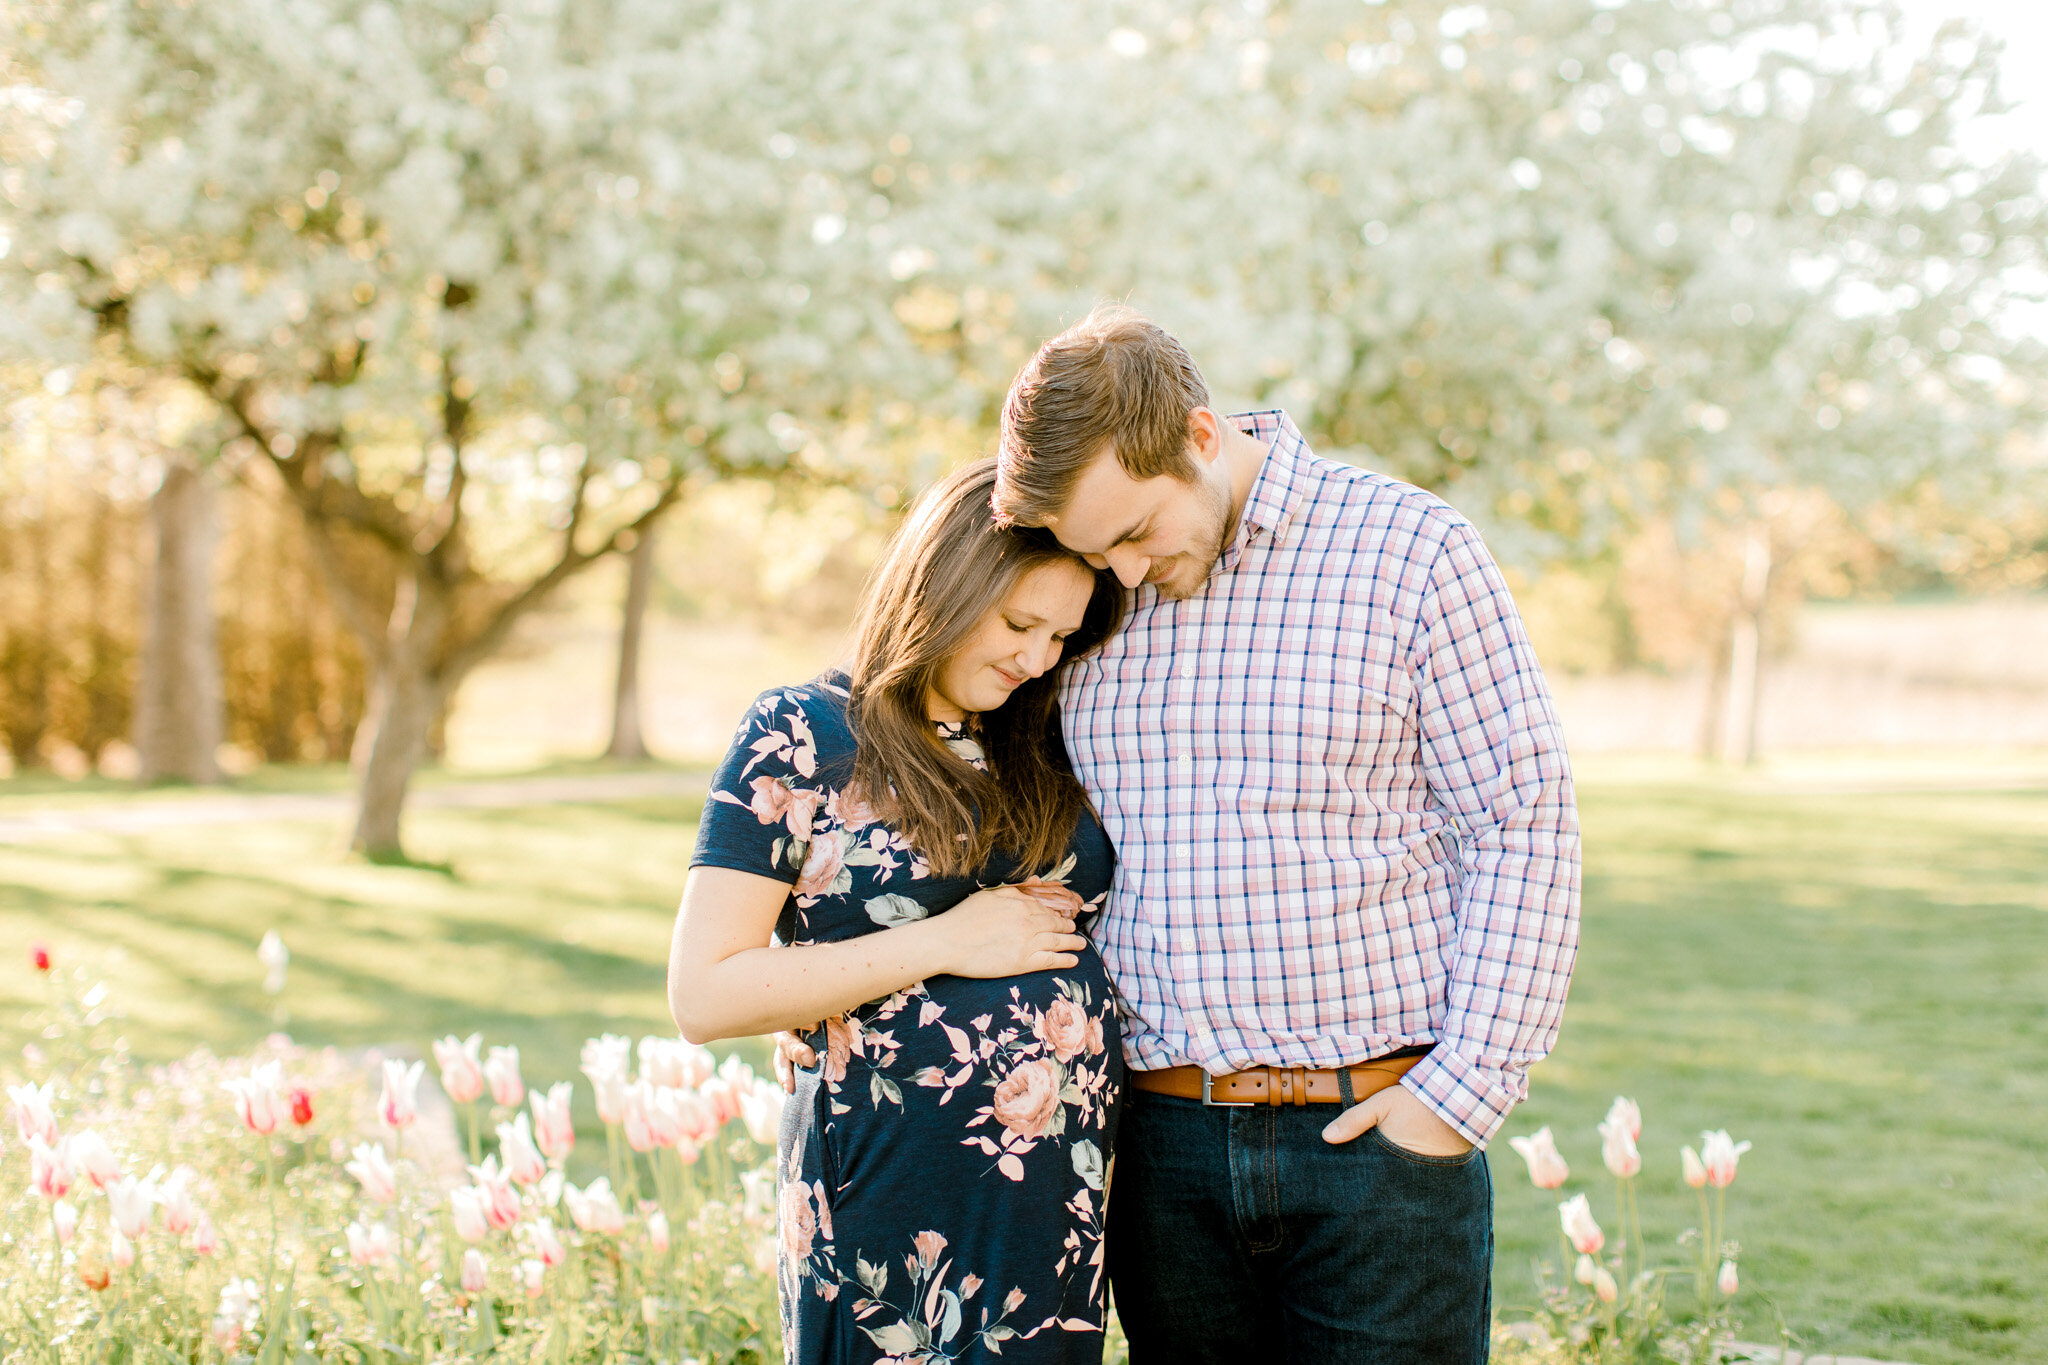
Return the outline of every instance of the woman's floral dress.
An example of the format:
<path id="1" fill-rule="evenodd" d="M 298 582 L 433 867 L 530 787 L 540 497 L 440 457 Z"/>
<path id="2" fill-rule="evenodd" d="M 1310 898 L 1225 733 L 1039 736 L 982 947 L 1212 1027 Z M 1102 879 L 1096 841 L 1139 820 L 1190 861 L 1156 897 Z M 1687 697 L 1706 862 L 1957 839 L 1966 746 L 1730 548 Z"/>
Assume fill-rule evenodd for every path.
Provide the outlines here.
<path id="1" fill-rule="evenodd" d="M 787 1360 L 794 1362 L 1099 1362 L 1103 1341 L 1103 1192 L 1123 1074 L 1118 1026 L 1106 969 L 1092 948 L 1073 967 L 995 980 L 937 976 L 827 1022 L 811 1039 L 822 1061 L 800 1077 L 779 1137 L 780 1288 Z M 795 946 L 844 940 L 941 913 L 982 887 L 1019 882 L 1031 871 L 998 853 L 972 878 L 935 878 L 920 851 L 844 793 L 854 751 L 843 673 L 773 691 L 759 697 L 711 784 L 693 864 L 739 869 L 793 884 L 777 926 L 777 942 Z M 1088 906 L 1084 928 L 1107 896 L 1114 854 L 1098 822 L 1084 812 L 1063 864 L 1037 873 L 1070 886 Z M 939 726 L 953 750 L 982 767 L 981 749 L 960 728 Z"/>

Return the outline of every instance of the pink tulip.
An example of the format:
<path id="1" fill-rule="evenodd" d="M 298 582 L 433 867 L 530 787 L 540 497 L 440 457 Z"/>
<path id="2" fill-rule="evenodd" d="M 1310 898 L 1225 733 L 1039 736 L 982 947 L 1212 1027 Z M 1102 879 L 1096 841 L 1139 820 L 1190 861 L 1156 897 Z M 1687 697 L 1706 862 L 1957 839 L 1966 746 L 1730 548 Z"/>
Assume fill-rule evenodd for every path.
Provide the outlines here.
<path id="1" fill-rule="evenodd" d="M 52 1204 L 52 1214 L 55 1233 L 59 1245 L 69 1245 L 74 1238 L 79 1214 L 74 1206 L 61 1200 Z"/>
<path id="2" fill-rule="evenodd" d="M 431 1045 L 439 1068 L 442 1087 L 452 1101 L 459 1104 L 472 1103 L 482 1095 L 486 1084 L 480 1060 L 481 1033 L 474 1033 L 466 1039 L 458 1039 L 452 1034 Z"/>
<path id="3" fill-rule="evenodd" d="M 117 1229 L 109 1233 L 108 1262 L 113 1268 L 124 1269 L 132 1267 L 136 1258 L 134 1246 L 131 1240 Z"/>
<path id="4" fill-rule="evenodd" d="M 39 1135 L 29 1138 L 32 1183 L 39 1194 L 51 1200 L 61 1199 L 69 1192 L 76 1180 L 76 1172 L 71 1159 L 71 1140 L 59 1139 L 55 1145 L 47 1145 Z"/>
<path id="5" fill-rule="evenodd" d="M 449 1205 L 454 1231 L 463 1241 L 475 1243 L 487 1237 L 490 1227 L 486 1212 L 485 1196 L 475 1188 L 463 1187 L 450 1191 Z"/>
<path id="6" fill-rule="evenodd" d="M 638 1046 L 640 1078 L 656 1086 L 681 1088 L 690 1084 L 689 1044 L 681 1039 L 648 1036 L 642 1038 Z"/>
<path id="7" fill-rule="evenodd" d="M 465 1251 L 462 1263 L 460 1283 L 463 1290 L 470 1295 L 482 1295 L 487 1285 L 487 1263 L 482 1253 L 474 1246 Z"/>
<path id="8" fill-rule="evenodd" d="M 213 1339 L 225 1350 L 232 1347 L 253 1324 L 262 1302 L 262 1291 L 253 1279 L 229 1279 L 222 1289 L 220 1304 L 212 1326 Z"/>
<path id="9" fill-rule="evenodd" d="M 647 1224 L 651 1248 L 658 1254 L 666 1254 L 670 1249 L 671 1244 L 669 1223 L 663 1211 L 657 1208 L 647 1215 Z"/>
<path id="10" fill-rule="evenodd" d="M 1739 1290 L 1739 1281 L 1736 1264 L 1731 1260 L 1724 1260 L 1719 1270 L 1716 1285 L 1719 1292 L 1725 1296 L 1733 1296 Z"/>
<path id="11" fill-rule="evenodd" d="M 1688 1145 L 1682 1148 L 1682 1177 L 1685 1184 L 1694 1189 L 1704 1188 L 1707 1183 L 1707 1171 L 1698 1154 Z"/>
<path id="12" fill-rule="evenodd" d="M 396 1199 L 396 1173 L 383 1147 L 378 1144 L 363 1143 L 354 1147 L 354 1159 L 346 1164 L 344 1169 L 359 1181 L 366 1196 L 376 1202 L 388 1204 Z"/>
<path id="13" fill-rule="evenodd" d="M 210 1218 L 204 1211 L 199 1211 L 191 1237 L 191 1247 L 195 1254 L 205 1257 L 210 1257 L 218 1253 L 220 1246 L 219 1237 Z"/>
<path id="14" fill-rule="evenodd" d="M 567 1252 L 550 1218 L 538 1218 L 527 1224 L 527 1235 L 536 1254 L 547 1269 L 559 1266 L 566 1260 Z"/>
<path id="15" fill-rule="evenodd" d="M 767 1086 L 757 1085 L 741 1097 L 741 1119 L 751 1139 L 760 1144 L 771 1147 L 778 1143 L 780 1121 L 784 1106 L 784 1093 L 779 1086 Z"/>
<path id="16" fill-rule="evenodd" d="M 1715 1188 L 1725 1188 L 1736 1179 L 1739 1157 L 1753 1146 L 1750 1142 L 1735 1143 L 1726 1130 L 1704 1132 L 1701 1156 L 1709 1184 Z"/>
<path id="17" fill-rule="evenodd" d="M 574 1186 L 565 1187 L 563 1196 L 574 1224 L 583 1231 L 616 1236 L 624 1231 L 624 1213 L 606 1177 L 599 1177 L 579 1192 Z"/>
<path id="18" fill-rule="evenodd" d="M 1580 1285 L 1590 1287 L 1594 1284 L 1600 1269 L 1591 1255 L 1582 1254 L 1578 1256 L 1574 1271 L 1574 1279 Z"/>
<path id="19" fill-rule="evenodd" d="M 719 1127 L 719 1121 L 715 1107 L 697 1090 L 679 1090 L 670 1092 L 679 1127 L 679 1138 L 700 1146 L 715 1137 Z M 778 1087 L 774 1092 L 778 1105 L 781 1093 Z"/>
<path id="20" fill-rule="evenodd" d="M 1604 1245 L 1604 1234 L 1593 1217 L 1587 1196 L 1582 1193 L 1558 1205 L 1564 1233 L 1578 1252 L 1585 1255 L 1596 1255 Z"/>
<path id="21" fill-rule="evenodd" d="M 382 1070 L 383 1084 L 378 1105 L 379 1119 L 388 1126 L 400 1131 L 417 1121 L 417 1087 L 425 1065 L 416 1061 L 409 1067 L 397 1059 L 385 1059 Z"/>
<path id="22" fill-rule="evenodd" d="M 1548 1190 L 1561 1187 L 1569 1177 L 1569 1168 L 1557 1147 L 1550 1128 L 1545 1126 L 1532 1135 L 1509 1138 L 1510 1146 L 1523 1157 L 1527 1165 L 1532 1183 L 1536 1188 Z M 773 1137 L 764 1141 L 773 1142 Z"/>
<path id="23" fill-rule="evenodd" d="M 1619 1179 L 1628 1179 L 1638 1174 L 1641 1168 L 1641 1158 L 1634 1140 L 1624 1122 L 1618 1121 L 1612 1115 L 1597 1128 L 1602 1138 L 1602 1157 L 1607 1169 Z"/>
<path id="24" fill-rule="evenodd" d="M 359 1266 L 370 1267 L 391 1261 L 396 1253 L 396 1246 L 390 1229 L 383 1222 L 367 1225 L 351 1221 L 346 1230 L 350 1258 Z"/>
<path id="25" fill-rule="evenodd" d="M 552 1161 L 563 1161 L 574 1148 L 575 1132 L 571 1110 L 573 1087 L 570 1082 L 560 1082 L 553 1085 L 545 1095 L 536 1087 L 529 1093 L 529 1103 L 532 1111 L 534 1136 L 542 1153 Z"/>
<path id="26" fill-rule="evenodd" d="M 196 1226 L 199 1213 L 188 1188 L 194 1174 L 188 1166 L 179 1166 L 171 1172 L 158 1189 L 158 1201 L 163 1213 L 163 1224 L 166 1231 L 174 1237 L 182 1237 Z"/>
<path id="27" fill-rule="evenodd" d="M 1604 1267 L 1597 1268 L 1593 1286 L 1594 1292 L 1601 1302 L 1607 1304 L 1614 1304 L 1618 1297 L 1618 1285 L 1611 1272 Z"/>
<path id="28" fill-rule="evenodd" d="M 492 1228 L 503 1230 L 518 1222 L 520 1215 L 519 1197 L 512 1184 L 509 1174 L 500 1170 L 495 1155 L 486 1156 L 482 1164 L 469 1166 L 468 1170 L 477 1182 L 475 1188 L 482 1201 L 485 1218 Z"/>
<path id="29" fill-rule="evenodd" d="M 698 1094 L 713 1107 L 716 1117 L 716 1124 L 721 1126 L 740 1115 L 740 1092 L 724 1077 L 715 1077 L 698 1087 Z"/>
<path id="30" fill-rule="evenodd" d="M 623 1036 L 607 1034 L 600 1038 L 587 1040 L 582 1049 L 581 1068 L 592 1083 L 598 1117 L 607 1125 L 622 1122 L 632 1047 L 631 1041 Z"/>
<path id="31" fill-rule="evenodd" d="M 1616 1097 L 1606 1117 L 1606 1125 L 1624 1130 L 1631 1142 L 1639 1142 L 1642 1129 L 1642 1119 L 1639 1107 L 1635 1101 L 1622 1097 Z"/>
<path id="32" fill-rule="evenodd" d="M 641 1081 L 626 1087 L 622 1120 L 627 1143 L 633 1151 L 644 1154 L 653 1150 L 659 1145 L 655 1136 L 654 1089 L 647 1081 Z"/>
<path id="33" fill-rule="evenodd" d="M 144 1236 L 157 1195 L 155 1185 L 132 1176 L 123 1177 L 107 1189 L 112 1221 L 119 1234 L 131 1240 Z"/>
<path id="34" fill-rule="evenodd" d="M 509 1178 L 520 1185 L 533 1185 L 547 1173 L 546 1161 L 532 1140 L 527 1113 L 520 1112 L 513 1123 L 497 1125 L 496 1130 L 500 1144 L 500 1152 Z"/>
<path id="35" fill-rule="evenodd" d="M 483 1069 L 496 1104 L 508 1107 L 516 1106 L 524 1102 L 525 1090 L 519 1071 L 519 1054 L 516 1046 L 492 1047 Z"/>
<path id="36" fill-rule="evenodd" d="M 52 1107 L 52 1085 L 48 1083 L 38 1086 L 32 1083 L 8 1087 L 7 1093 L 13 1103 L 13 1111 L 20 1137 L 24 1145 L 37 1136 L 46 1144 L 53 1145 L 58 1141 L 58 1127 Z"/>
<path id="37" fill-rule="evenodd" d="M 525 1292 L 529 1298 L 539 1298 L 544 1291 L 544 1275 L 546 1267 L 540 1260 L 532 1259 L 521 1260 L 519 1268 L 521 1281 Z"/>
<path id="38" fill-rule="evenodd" d="M 120 1162 L 105 1140 L 93 1129 L 85 1129 L 70 1137 L 70 1157 L 72 1165 L 99 1189 L 104 1190 L 120 1178 Z"/>
<path id="39" fill-rule="evenodd" d="M 249 1075 L 225 1081 L 223 1086 L 235 1095 L 239 1118 L 250 1132 L 266 1136 L 275 1132 L 288 1115 L 287 1103 L 282 1093 L 281 1068 L 279 1062 L 271 1061 L 256 1065 Z"/>

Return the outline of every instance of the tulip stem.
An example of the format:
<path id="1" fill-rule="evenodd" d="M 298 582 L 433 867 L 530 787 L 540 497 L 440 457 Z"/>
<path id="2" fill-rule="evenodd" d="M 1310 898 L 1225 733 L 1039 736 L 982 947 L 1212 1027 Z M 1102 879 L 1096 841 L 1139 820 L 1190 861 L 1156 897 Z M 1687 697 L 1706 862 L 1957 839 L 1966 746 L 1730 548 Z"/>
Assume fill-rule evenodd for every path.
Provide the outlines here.
<path id="1" fill-rule="evenodd" d="M 476 1100 L 470 1100 L 466 1106 L 467 1110 L 470 1159 L 471 1164 L 481 1164 L 482 1159 L 478 1113 Z"/>
<path id="2" fill-rule="evenodd" d="M 265 1302 L 265 1324 L 270 1323 L 273 1315 L 274 1278 L 278 1235 L 276 1190 L 273 1145 L 269 1136 L 265 1134 L 262 1138 L 265 1163 L 265 1182 L 269 1216 L 269 1239 L 264 1286 Z"/>
<path id="3" fill-rule="evenodd" d="M 62 1252 L 63 1240 L 59 1227 L 56 1207 L 57 1201 L 53 1199 L 50 1203 L 50 1217 L 53 1236 L 52 1291 L 52 1310 L 54 1314 L 62 1292 Z"/>

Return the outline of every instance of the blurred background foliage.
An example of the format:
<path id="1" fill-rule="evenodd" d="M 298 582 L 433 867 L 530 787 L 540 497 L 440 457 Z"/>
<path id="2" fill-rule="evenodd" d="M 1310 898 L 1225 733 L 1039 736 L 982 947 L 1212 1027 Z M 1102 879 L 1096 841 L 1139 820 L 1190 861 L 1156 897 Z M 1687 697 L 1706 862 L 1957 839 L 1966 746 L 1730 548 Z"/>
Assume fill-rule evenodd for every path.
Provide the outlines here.
<path id="1" fill-rule="evenodd" d="M 1104 296 L 1133 299 L 1187 341 L 1225 404 L 1286 406 L 1321 451 L 1420 482 L 1483 524 L 1557 670 L 1701 673 L 1700 748 L 1737 760 L 1754 756 L 1760 676 L 1802 600 L 1872 593 L 2036 590 L 2048 577 L 2040 165 L 1969 135 L 2000 108 L 1997 44 L 1969 25 L 1917 26 L 1881 0 L 1292 0 L 954 5 L 426 0 L 35 3 L 0 2 L 0 385 L 0 705 L 12 764 L 201 777 L 206 716 L 243 761 L 354 757 L 362 784 L 357 846 L 393 853 L 407 777 L 438 748 L 462 683 L 588 567 L 646 542 L 657 613 L 822 634 L 840 624 L 892 514 L 937 470 L 988 447 L 1003 388 L 1038 340 Z M 218 682 L 180 683 L 179 657 L 218 656 Z M 203 530 L 204 554 L 171 555 L 183 525 Z M 211 589 L 166 593 L 175 564 Z"/>

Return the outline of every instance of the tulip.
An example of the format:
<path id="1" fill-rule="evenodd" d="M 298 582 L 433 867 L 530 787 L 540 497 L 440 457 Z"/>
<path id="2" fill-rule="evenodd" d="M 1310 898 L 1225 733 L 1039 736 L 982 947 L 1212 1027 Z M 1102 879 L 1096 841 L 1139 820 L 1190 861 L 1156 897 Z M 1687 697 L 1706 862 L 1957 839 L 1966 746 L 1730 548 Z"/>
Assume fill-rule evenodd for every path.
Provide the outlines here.
<path id="1" fill-rule="evenodd" d="M 730 1082 L 722 1077 L 715 1077 L 700 1086 L 697 1093 L 712 1106 L 716 1116 L 715 1123 L 720 1126 L 740 1116 L 740 1093 Z"/>
<path id="2" fill-rule="evenodd" d="M 694 1083 L 690 1080 L 691 1069 L 687 1043 L 679 1039 L 648 1036 L 641 1039 L 638 1048 L 640 1077 L 653 1085 L 680 1088 Z"/>
<path id="3" fill-rule="evenodd" d="M 93 1130 L 85 1129 L 70 1138 L 70 1159 L 73 1167 L 93 1183 L 96 1188 L 104 1190 L 120 1178 L 119 1160 L 105 1140 Z"/>
<path id="4" fill-rule="evenodd" d="M 252 1327 L 262 1299 L 262 1290 L 254 1279 L 231 1279 L 223 1286 L 219 1307 L 212 1327 L 214 1339 L 224 1349 L 231 1348 L 244 1332 Z"/>
<path id="5" fill-rule="evenodd" d="M 1725 1188 L 1736 1179 L 1739 1157 L 1753 1146 L 1750 1142 L 1735 1143 L 1725 1129 L 1703 1133 L 1701 1159 L 1710 1185 L 1717 1189 Z"/>
<path id="6" fill-rule="evenodd" d="M 479 1057 L 482 1039 L 481 1033 L 473 1033 L 466 1040 L 450 1035 L 432 1044 L 433 1050 L 439 1069 L 442 1087 L 452 1101 L 459 1104 L 472 1103 L 482 1095 L 486 1083 Z"/>
<path id="7" fill-rule="evenodd" d="M 624 1108 L 622 1118 L 626 1140 L 633 1151 L 643 1154 L 654 1150 L 657 1144 L 654 1127 L 655 1117 L 653 1111 L 655 1103 L 653 1087 L 645 1080 L 626 1087 Z"/>
<path id="8" fill-rule="evenodd" d="M 548 1171 L 533 1189 L 533 1196 L 541 1206 L 553 1208 L 560 1205 L 566 1183 L 566 1175 L 558 1167 Z"/>
<path id="9" fill-rule="evenodd" d="M 276 995 L 282 992 L 286 983 L 286 974 L 290 956 L 288 949 L 274 928 L 266 931 L 257 949 L 257 957 L 266 970 L 263 989 L 266 993 Z"/>
<path id="10" fill-rule="evenodd" d="M 29 1138 L 32 1183 L 39 1194 L 54 1201 L 61 1199 L 68 1193 L 77 1178 L 72 1160 L 70 1139 L 60 1139 L 53 1145 L 46 1144 L 40 1136 Z"/>
<path id="11" fill-rule="evenodd" d="M 369 1267 L 389 1262 L 395 1256 L 396 1248 L 390 1229 L 382 1222 L 365 1225 L 351 1221 L 346 1230 L 350 1257 L 357 1265 Z"/>
<path id="12" fill-rule="evenodd" d="M 44 943 L 38 941 L 31 944 L 30 949 L 30 960 L 35 970 L 46 974 L 51 971 L 53 963 L 51 954 L 48 948 Z"/>
<path id="13" fill-rule="evenodd" d="M 105 1291 L 111 1281 L 111 1273 L 107 1265 L 96 1260 L 81 1261 L 78 1271 L 80 1282 L 95 1292 Z"/>
<path id="14" fill-rule="evenodd" d="M 566 1260 L 567 1252 L 550 1218 L 537 1218 L 527 1224 L 527 1235 L 536 1254 L 547 1268 L 552 1268 L 560 1265 Z"/>
<path id="15" fill-rule="evenodd" d="M 489 1084 L 495 1103 L 509 1107 L 516 1106 L 523 1102 L 525 1090 L 519 1071 L 519 1055 L 516 1046 L 492 1047 L 483 1067 L 484 1074 Z"/>
<path id="16" fill-rule="evenodd" d="M 210 1218 L 204 1211 L 200 1211 L 192 1233 L 191 1246 L 195 1254 L 207 1257 L 217 1254 L 220 1248 L 218 1235 Z"/>
<path id="17" fill-rule="evenodd" d="M 476 1180 L 476 1192 L 481 1198 L 485 1217 L 491 1227 L 500 1230 L 513 1226 L 520 1218 L 519 1196 L 512 1186 L 509 1174 L 500 1170 L 495 1156 L 487 1156 L 482 1164 L 469 1166 L 468 1170 Z"/>
<path id="18" fill-rule="evenodd" d="M 669 1224 L 664 1212 L 657 1208 L 647 1215 L 647 1224 L 651 1248 L 658 1254 L 665 1254 L 670 1250 L 671 1242 Z"/>
<path id="19" fill-rule="evenodd" d="M 744 1193 L 742 1209 L 742 1216 L 750 1221 L 764 1221 L 774 1216 L 776 1211 L 775 1174 L 770 1170 L 743 1171 L 740 1177 Z"/>
<path id="20" fill-rule="evenodd" d="M 1614 1304 L 1618 1297 L 1618 1285 L 1612 1274 L 1603 1266 L 1596 1270 L 1593 1288 L 1596 1295 L 1603 1304 Z"/>
<path id="21" fill-rule="evenodd" d="M 536 1087 L 529 1095 L 535 1140 L 542 1153 L 552 1161 L 563 1161 L 574 1148 L 575 1133 L 571 1109 L 573 1087 L 571 1082 L 560 1082 L 553 1085 L 545 1095 Z"/>
<path id="22" fill-rule="evenodd" d="M 224 1082 L 224 1087 L 236 1096 L 238 1116 L 250 1132 L 266 1136 L 276 1131 L 286 1114 L 285 1102 L 280 1095 L 280 1063 L 272 1061 L 255 1066 L 249 1075 Z"/>
<path id="23" fill-rule="evenodd" d="M 1585 1255 L 1596 1255 L 1604 1245 L 1604 1234 L 1593 1217 L 1587 1196 L 1582 1193 L 1558 1205 L 1564 1233 L 1578 1252 Z"/>
<path id="24" fill-rule="evenodd" d="M 752 1068 L 737 1055 L 733 1054 L 725 1058 L 718 1068 L 717 1074 L 731 1085 L 737 1094 L 744 1094 L 757 1084 L 757 1078 Z"/>
<path id="25" fill-rule="evenodd" d="M 608 1125 L 622 1122 L 632 1045 L 630 1040 L 620 1035 L 607 1034 L 598 1039 L 587 1040 L 582 1049 L 581 1068 L 592 1083 L 599 1119 Z"/>
<path id="26" fill-rule="evenodd" d="M 1641 1170 L 1641 1158 L 1634 1139 L 1623 1121 L 1618 1121 L 1611 1114 L 1609 1120 L 1599 1125 L 1598 1130 L 1602 1138 L 1602 1159 L 1608 1170 L 1619 1179 L 1629 1179 Z"/>
<path id="27" fill-rule="evenodd" d="M 543 1279 L 546 1267 L 540 1260 L 526 1259 L 521 1261 L 519 1269 L 522 1284 L 525 1292 L 529 1298 L 539 1298 L 544 1291 Z"/>
<path id="28" fill-rule="evenodd" d="M 1681 1149 L 1683 1182 L 1691 1188 L 1698 1189 L 1704 1188 L 1707 1182 L 1707 1171 L 1699 1156 L 1692 1147 L 1686 1146 Z"/>
<path id="29" fill-rule="evenodd" d="M 52 1205 L 52 1215 L 55 1234 L 59 1245 L 67 1245 L 74 1239 L 78 1218 L 77 1209 L 70 1204 L 59 1200 Z"/>
<path id="30" fill-rule="evenodd" d="M 108 1258 L 112 1267 L 122 1269 L 132 1267 L 136 1258 L 133 1242 L 118 1229 L 110 1232 Z"/>
<path id="31" fill-rule="evenodd" d="M 1599 1267 L 1591 1255 L 1581 1254 L 1577 1260 L 1574 1271 L 1574 1280 L 1581 1285 L 1591 1287 L 1597 1277 Z"/>
<path id="32" fill-rule="evenodd" d="M 719 1121 L 715 1108 L 700 1092 L 693 1090 L 670 1091 L 671 1103 L 679 1123 L 679 1138 L 694 1145 L 701 1145 L 715 1137 L 719 1127 Z M 778 1124 L 781 1093 L 778 1087 L 774 1092 L 773 1102 L 778 1108 Z"/>
<path id="33" fill-rule="evenodd" d="M 381 1121 L 388 1126 L 401 1131 L 417 1121 L 417 1086 L 423 1072 L 423 1063 L 414 1061 L 409 1068 L 398 1059 L 386 1059 L 383 1064 L 383 1085 L 377 1110 Z"/>
<path id="34" fill-rule="evenodd" d="M 314 1112 L 311 1092 L 304 1087 L 294 1087 L 290 1094 L 290 1116 L 295 1126 L 303 1127 L 313 1122 Z"/>
<path id="35" fill-rule="evenodd" d="M 157 1194 L 158 1203 L 163 1212 L 163 1224 L 166 1231 L 175 1237 L 180 1237 L 193 1230 L 199 1218 L 199 1213 L 188 1188 L 193 1175 L 191 1168 L 179 1165 L 159 1186 Z"/>
<path id="36" fill-rule="evenodd" d="M 520 1112 L 513 1123 L 497 1125 L 496 1129 L 500 1144 L 500 1153 L 509 1178 L 521 1185 L 532 1185 L 547 1173 L 547 1162 L 533 1142 L 526 1113 Z"/>
<path id="37" fill-rule="evenodd" d="M 463 1290 L 470 1295 L 481 1295 L 487 1286 L 487 1263 L 482 1253 L 474 1246 L 465 1251 L 462 1263 L 460 1283 Z"/>
<path id="38" fill-rule="evenodd" d="M 1736 1264 L 1731 1260 L 1724 1260 L 1719 1270 L 1716 1285 L 1719 1292 L 1725 1296 L 1732 1296 L 1739 1290 L 1739 1281 Z"/>
<path id="39" fill-rule="evenodd" d="M 107 1189 L 112 1220 L 118 1233 L 129 1239 L 141 1238 L 147 1228 L 151 1210 L 156 1201 L 157 1192 L 153 1183 L 127 1175 Z"/>
<path id="40" fill-rule="evenodd" d="M 1510 1146 L 1523 1157 L 1527 1165 L 1532 1183 L 1536 1188 L 1548 1190 L 1561 1187 L 1569 1177 L 1569 1168 L 1557 1147 L 1550 1128 L 1546 1126 L 1529 1136 L 1517 1136 L 1509 1139 Z"/>
<path id="41" fill-rule="evenodd" d="M 757 1143 L 772 1147 L 777 1144 L 781 1117 L 784 1106 L 784 1094 L 779 1086 L 756 1086 L 741 1097 L 741 1119 L 750 1137 Z M 1512 1144 L 1526 1139 L 1510 1139 Z"/>
<path id="42" fill-rule="evenodd" d="M 1625 1130 L 1631 1142 L 1639 1142 L 1642 1129 L 1642 1119 L 1639 1107 L 1635 1101 L 1622 1097 L 1616 1097 L 1606 1117 L 1606 1124 Z"/>
<path id="43" fill-rule="evenodd" d="M 356 1146 L 353 1153 L 355 1159 L 347 1163 L 344 1169 L 359 1181 L 367 1197 L 376 1202 L 388 1204 L 396 1199 L 396 1173 L 382 1146 L 378 1144 L 363 1143 Z"/>
<path id="44" fill-rule="evenodd" d="M 470 1187 L 460 1187 L 449 1193 L 449 1205 L 454 1231 L 464 1241 L 474 1243 L 484 1240 L 490 1229 L 485 1210 L 485 1197 L 482 1192 Z"/>
<path id="45" fill-rule="evenodd" d="M 46 1144 L 53 1145 L 58 1141 L 58 1127 L 52 1107 L 52 1084 L 46 1083 L 39 1087 L 32 1083 L 8 1087 L 7 1093 L 13 1102 L 15 1119 L 21 1140 L 25 1144 L 38 1137 Z"/>
<path id="46" fill-rule="evenodd" d="M 624 1231 L 624 1213 L 606 1177 L 599 1177 L 580 1191 L 571 1186 L 564 1188 L 563 1196 L 574 1224 L 583 1231 L 617 1236 Z"/>

